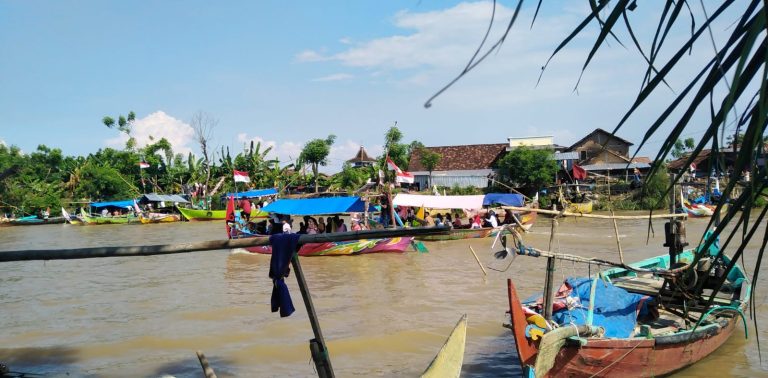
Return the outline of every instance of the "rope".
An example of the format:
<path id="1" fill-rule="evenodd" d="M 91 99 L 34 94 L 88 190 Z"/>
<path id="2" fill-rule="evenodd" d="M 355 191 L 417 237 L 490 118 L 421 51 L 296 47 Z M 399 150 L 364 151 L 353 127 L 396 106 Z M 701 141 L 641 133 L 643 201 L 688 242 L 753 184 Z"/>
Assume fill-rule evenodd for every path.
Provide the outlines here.
<path id="1" fill-rule="evenodd" d="M 604 371 L 622 360 L 629 354 L 632 352 L 639 346 L 644 342 L 644 340 L 639 342 L 633 347 L 618 359 L 614 361 L 596 373 L 590 376 L 590 378 L 592 378 L 599 375 Z"/>

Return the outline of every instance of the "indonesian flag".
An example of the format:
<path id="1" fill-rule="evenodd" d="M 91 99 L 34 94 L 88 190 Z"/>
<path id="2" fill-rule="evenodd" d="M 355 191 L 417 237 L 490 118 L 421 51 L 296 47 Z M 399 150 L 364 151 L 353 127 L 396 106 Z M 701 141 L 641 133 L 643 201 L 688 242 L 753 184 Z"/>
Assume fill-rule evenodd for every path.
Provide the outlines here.
<path id="1" fill-rule="evenodd" d="M 145 169 L 150 167 L 150 164 L 144 161 L 138 162 L 140 169 Z"/>
<path id="2" fill-rule="evenodd" d="M 248 172 L 242 171 L 233 170 L 234 180 L 234 182 L 250 182 L 250 178 L 249 177 Z"/>
<path id="3" fill-rule="evenodd" d="M 584 169 L 580 166 L 574 163 L 572 168 L 573 174 L 573 179 L 578 180 L 583 180 L 587 178 L 587 173 L 585 169 Z"/>
<path id="4" fill-rule="evenodd" d="M 387 156 L 387 163 L 389 170 L 394 170 L 396 173 L 396 182 L 401 183 L 407 183 L 411 184 L 414 183 L 414 176 L 410 173 L 402 170 Z"/>

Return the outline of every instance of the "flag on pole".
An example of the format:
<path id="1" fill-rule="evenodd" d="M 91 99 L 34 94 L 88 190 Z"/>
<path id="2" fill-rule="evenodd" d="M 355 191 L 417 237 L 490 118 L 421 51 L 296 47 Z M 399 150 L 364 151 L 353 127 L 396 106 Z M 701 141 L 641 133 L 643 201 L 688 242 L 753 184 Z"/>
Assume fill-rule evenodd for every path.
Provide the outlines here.
<path id="1" fill-rule="evenodd" d="M 233 170 L 234 180 L 236 182 L 250 182 L 250 178 L 249 177 L 248 172 L 242 171 Z"/>
<path id="2" fill-rule="evenodd" d="M 396 173 L 396 182 L 401 183 L 407 183 L 411 184 L 414 183 L 414 176 L 410 173 L 402 170 L 387 156 L 387 165 L 389 170 L 394 170 Z"/>
<path id="3" fill-rule="evenodd" d="M 150 167 L 150 164 L 144 161 L 138 162 L 140 169 L 145 169 Z"/>
<path id="4" fill-rule="evenodd" d="M 573 179 L 578 180 L 583 180 L 587 178 L 587 173 L 585 169 L 578 165 L 574 163 L 572 167 L 572 173 Z"/>

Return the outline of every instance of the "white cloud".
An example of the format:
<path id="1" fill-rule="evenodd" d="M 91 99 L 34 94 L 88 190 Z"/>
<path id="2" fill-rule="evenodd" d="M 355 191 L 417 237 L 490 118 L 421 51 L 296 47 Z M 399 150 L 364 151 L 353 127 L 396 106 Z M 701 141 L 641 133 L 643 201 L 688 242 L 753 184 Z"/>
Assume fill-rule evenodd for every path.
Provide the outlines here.
<path id="1" fill-rule="evenodd" d="M 310 50 L 306 50 L 296 55 L 296 60 L 299 62 L 316 62 L 321 61 L 328 60 L 328 58 L 323 56 L 319 53 L 315 51 Z"/>
<path id="2" fill-rule="evenodd" d="M 328 75 L 326 76 L 317 78 L 312 80 L 312 81 L 316 82 L 337 81 L 346 80 L 354 78 L 354 76 L 350 74 L 343 73 L 339 73 L 337 74 Z"/>
<path id="3" fill-rule="evenodd" d="M 6 142 L 2 139 L 0 139 L 0 145 L 5 145 L 7 146 Z"/>
<path id="4" fill-rule="evenodd" d="M 192 151 L 190 143 L 194 141 L 194 130 L 190 125 L 169 115 L 162 111 L 157 111 L 142 118 L 136 119 L 132 127 L 131 136 L 136 139 L 137 147 L 143 147 L 164 138 L 170 142 L 173 148 L 174 153 L 178 153 L 187 154 Z M 106 145 L 119 148 L 124 147 L 129 138 L 126 134 L 122 133 L 118 136 L 105 141 Z"/>
<path id="5" fill-rule="evenodd" d="M 307 141 L 284 141 L 280 142 L 272 140 L 267 140 L 258 136 L 249 136 L 245 133 L 239 133 L 237 136 L 237 142 L 241 144 L 243 148 L 247 148 L 252 140 L 255 143 L 261 143 L 262 150 L 268 147 L 273 147 L 266 157 L 279 159 L 281 166 L 287 164 L 295 162 L 304 146 Z M 355 156 L 362 145 L 359 141 L 348 139 L 344 141 L 340 141 L 337 139 L 331 149 L 328 158 L 329 165 L 320 168 L 320 172 L 332 174 L 340 171 L 344 163 Z M 365 146 L 367 154 L 374 158 L 383 152 L 383 146 L 379 145 Z"/>

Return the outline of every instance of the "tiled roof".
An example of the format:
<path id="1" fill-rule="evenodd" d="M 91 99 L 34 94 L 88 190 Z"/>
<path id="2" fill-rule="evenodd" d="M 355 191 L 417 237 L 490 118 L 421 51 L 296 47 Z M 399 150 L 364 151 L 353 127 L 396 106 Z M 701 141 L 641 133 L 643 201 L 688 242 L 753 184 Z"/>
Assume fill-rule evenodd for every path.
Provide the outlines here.
<path id="1" fill-rule="evenodd" d="M 425 147 L 427 150 L 438 153 L 442 156 L 435 169 L 437 171 L 472 170 L 485 169 L 491 168 L 495 161 L 505 155 L 508 144 L 502 143 L 500 144 L 485 144 L 432 147 Z M 411 158 L 407 171 L 426 171 L 421 162 L 418 150 Z"/>

